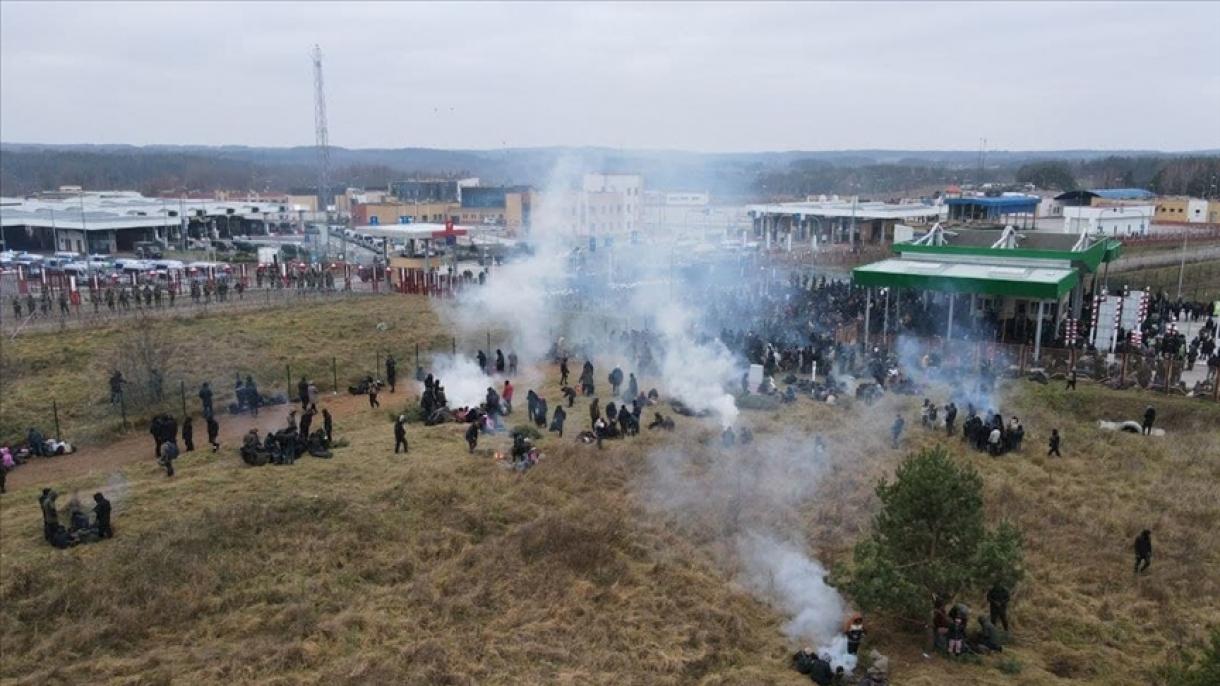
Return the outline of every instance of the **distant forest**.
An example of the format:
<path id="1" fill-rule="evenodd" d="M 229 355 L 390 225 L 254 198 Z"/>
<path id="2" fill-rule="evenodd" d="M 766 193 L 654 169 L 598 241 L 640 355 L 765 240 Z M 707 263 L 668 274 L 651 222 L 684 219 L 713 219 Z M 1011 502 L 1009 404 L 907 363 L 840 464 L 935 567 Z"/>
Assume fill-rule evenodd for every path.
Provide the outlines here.
<path id="1" fill-rule="evenodd" d="M 1025 184 L 1052 190 L 1103 187 L 1144 187 L 1159 193 L 1220 198 L 1220 150 L 1177 155 L 1136 150 L 1110 154 L 1096 151 L 988 152 L 982 165 L 976 151 L 866 151 L 745 153 L 705 153 L 616 150 L 593 148 L 549 148 L 472 151 L 424 149 L 332 149 L 332 190 L 348 187 L 385 188 L 390 182 L 407 178 L 479 176 L 484 184 L 519 183 L 545 188 L 555 176 L 597 170 L 643 173 L 649 189 L 709 191 L 725 202 L 767 198 L 797 199 L 820 194 L 859 195 L 876 199 L 928 194 L 950 185 L 991 184 L 1002 187 Z M 312 192 L 318 182 L 313 149 L 179 146 L 48 146 L 29 144 L 4 144 L 0 146 L 0 195 L 20 196 L 69 184 L 97 190 L 135 190 L 147 193 L 209 193 L 220 189 L 272 193 L 296 190 Z"/>

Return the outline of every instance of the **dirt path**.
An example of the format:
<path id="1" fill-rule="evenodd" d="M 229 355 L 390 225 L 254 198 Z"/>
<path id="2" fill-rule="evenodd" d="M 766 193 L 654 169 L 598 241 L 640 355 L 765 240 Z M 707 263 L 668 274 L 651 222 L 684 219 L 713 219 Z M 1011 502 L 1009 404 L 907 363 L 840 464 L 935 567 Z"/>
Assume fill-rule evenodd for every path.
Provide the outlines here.
<path id="1" fill-rule="evenodd" d="M 135 463 L 154 461 L 151 436 L 144 432 L 134 432 L 106 445 L 87 446 L 70 455 L 47 458 L 35 458 L 7 474 L 7 489 L 18 489 L 33 485 L 47 485 L 92 474 L 113 472 Z M 262 433 L 284 427 L 289 410 L 299 408 L 298 403 L 268 407 L 261 411 L 257 419 L 247 414 L 217 416 L 220 427 L 219 441 L 222 450 L 235 450 L 246 433 L 252 428 L 256 428 Z M 319 410 L 326 408 L 330 410 L 338 427 L 342 427 L 343 419 L 362 413 L 381 412 L 409 397 L 415 397 L 414 382 L 399 385 L 400 390 L 394 394 L 383 392 L 379 398 L 382 408 L 369 409 L 367 396 L 353 396 L 349 394 L 321 396 Z M 206 439 L 206 429 L 199 416 L 193 417 L 196 452 L 209 450 Z M 322 428 L 320 412 L 313 423 L 314 428 Z"/>

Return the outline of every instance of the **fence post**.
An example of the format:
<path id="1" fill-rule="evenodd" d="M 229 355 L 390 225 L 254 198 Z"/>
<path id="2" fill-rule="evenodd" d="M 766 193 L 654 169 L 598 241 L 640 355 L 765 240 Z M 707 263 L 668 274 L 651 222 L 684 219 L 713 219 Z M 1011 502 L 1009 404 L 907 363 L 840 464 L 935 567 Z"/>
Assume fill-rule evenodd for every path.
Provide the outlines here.
<path id="1" fill-rule="evenodd" d="M 487 338 L 487 347 L 488 355 L 491 356 L 492 347 L 491 344 L 491 335 L 489 329 L 486 334 Z"/>
<path id="2" fill-rule="evenodd" d="M 180 379 L 180 395 L 182 411 L 182 415 L 185 420 L 187 413 L 185 397 L 185 381 Z"/>
<path id="3" fill-rule="evenodd" d="M 452 356 L 456 357 L 456 338 L 455 335 L 452 339 L 451 348 L 451 352 Z"/>
<path id="4" fill-rule="evenodd" d="M 1127 366 L 1127 353 L 1125 350 L 1122 354 L 1121 366 L 1120 371 L 1119 388 L 1121 389 L 1125 382 L 1125 378 Z"/>
<path id="5" fill-rule="evenodd" d="M 57 404 L 57 400 L 53 399 L 53 412 L 56 436 L 56 440 L 62 442 L 62 437 L 60 427 Z"/>
<path id="6" fill-rule="evenodd" d="M 1166 358 L 1165 363 L 1165 393 L 1169 395 L 1171 383 L 1170 385 L 1173 369 L 1173 362 L 1172 358 Z"/>
<path id="7" fill-rule="evenodd" d="M 293 400 L 292 389 L 293 386 L 292 381 L 290 364 L 286 364 L 287 395 L 287 397 L 290 402 Z M 299 401 L 299 397 L 297 400 Z"/>
<path id="8" fill-rule="evenodd" d="M 333 394 L 337 395 L 337 367 L 336 358 L 332 355 L 332 372 Z"/>
<path id="9" fill-rule="evenodd" d="M 128 426 L 125 404 L 125 392 L 120 391 L 119 395 L 120 399 L 121 419 L 122 424 L 121 425 L 122 430 L 126 430 Z"/>

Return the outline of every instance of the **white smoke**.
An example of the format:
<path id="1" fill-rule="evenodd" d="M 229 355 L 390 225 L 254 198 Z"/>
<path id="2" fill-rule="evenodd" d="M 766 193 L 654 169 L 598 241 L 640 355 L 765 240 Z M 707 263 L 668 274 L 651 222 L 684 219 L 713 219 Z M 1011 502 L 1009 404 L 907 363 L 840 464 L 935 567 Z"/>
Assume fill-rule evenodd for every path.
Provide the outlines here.
<path id="1" fill-rule="evenodd" d="M 117 508 L 122 501 L 126 500 L 129 494 L 130 488 L 128 479 L 120 472 L 113 472 L 108 477 L 105 486 L 100 489 L 103 494 L 111 503 L 113 508 Z"/>
<path id="2" fill-rule="evenodd" d="M 492 328 L 508 333 L 507 347 L 518 351 L 526 365 L 542 358 L 560 335 L 567 335 L 569 342 L 589 345 L 584 351 L 599 370 L 623 361 L 607 335 L 610 329 L 624 329 L 626 323 L 654 332 L 660 340 L 660 349 L 653 349 L 660 377 L 659 390 L 695 410 L 712 412 L 725 428 L 733 424 L 739 413 L 733 396 L 725 391 L 740 375 L 732 355 L 717 339 L 701 344 L 695 336 L 700 304 L 677 300 L 655 281 L 660 270 L 655 246 L 632 245 L 588 251 L 587 237 L 577 237 L 573 231 L 575 220 L 563 198 L 572 199 L 570 188 L 585 169 L 578 160 L 559 160 L 532 211 L 529 241 L 533 254 L 514 258 L 491 270 L 486 286 L 469 290 L 456 305 L 438 304 L 445 320 L 464 334 L 480 334 Z M 613 275 L 609 283 L 632 282 L 634 289 L 622 291 L 575 271 L 574 262 L 585 258 L 594 272 Z M 565 295 L 593 284 L 600 290 L 582 298 Z M 569 311 L 575 299 L 579 314 Z M 641 372 L 623 364 L 624 372 Z M 457 396 L 450 392 L 451 406 Z"/>
<path id="3" fill-rule="evenodd" d="M 450 408 L 479 406 L 485 399 L 487 388 L 494 386 L 494 381 L 481 370 L 475 361 L 467 357 L 444 355 L 434 359 L 431 372 L 443 388 Z M 424 385 L 420 383 L 421 394 Z"/>
<path id="4" fill-rule="evenodd" d="M 735 559 L 721 561 L 735 571 L 742 586 L 789 617 L 783 632 L 795 643 L 814 646 L 834 664 L 850 672 L 855 666 L 855 657 L 848 654 L 842 628 L 849 609 L 841 595 L 825 581 L 827 570 L 799 545 L 789 542 L 802 540 L 802 509 L 813 500 L 825 472 L 833 466 L 831 456 L 815 451 L 813 437 L 795 430 L 776 435 L 759 436 L 754 443 L 710 455 L 666 448 L 649 455 L 649 470 L 634 483 L 643 500 L 655 511 L 674 518 L 680 528 L 691 530 L 699 539 L 724 535 Z"/>
<path id="5" fill-rule="evenodd" d="M 828 657 L 833 667 L 842 666 L 848 672 L 854 671 L 857 657 L 847 653 L 847 641 L 842 629 L 842 621 L 849 609 L 837 591 L 825 582 L 826 570 L 798 547 L 783 542 L 768 534 L 748 532 L 736 538 L 737 551 L 743 565 L 740 582 L 752 592 L 792 618 L 784 625 L 783 632 L 794 642 L 816 646 L 818 654 Z"/>
<path id="6" fill-rule="evenodd" d="M 679 399 L 696 412 L 711 411 L 725 429 L 736 422 L 739 413 L 734 396 L 725 391 L 726 386 L 732 384 L 738 375 L 738 366 L 732 355 L 717 338 L 703 344 L 698 342 L 693 331 L 694 315 L 690 308 L 673 301 L 666 301 L 657 311 L 653 312 L 656 332 L 660 338 L 661 346 L 660 372 L 668 394 Z M 642 294 L 638 294 L 635 302 L 640 302 Z"/>

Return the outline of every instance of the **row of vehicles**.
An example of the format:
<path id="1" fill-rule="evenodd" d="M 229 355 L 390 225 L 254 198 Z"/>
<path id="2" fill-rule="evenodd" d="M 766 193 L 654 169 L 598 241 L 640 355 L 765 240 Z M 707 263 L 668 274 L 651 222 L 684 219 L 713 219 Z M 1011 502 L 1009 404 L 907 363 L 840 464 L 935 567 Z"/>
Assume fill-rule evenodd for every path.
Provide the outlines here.
<path id="1" fill-rule="evenodd" d="M 49 256 L 7 251 L 0 254 L 0 271 L 16 271 L 20 266 L 28 278 L 41 278 L 43 274 L 73 276 L 78 278 L 123 276 L 133 274 L 167 278 L 177 274 L 188 275 L 212 273 L 218 275 L 231 273 L 232 267 L 225 263 L 201 261 L 186 262 L 172 259 L 145 259 L 137 257 L 126 258 L 103 255 L 92 255 L 84 256 L 70 252 L 57 252 Z"/>

